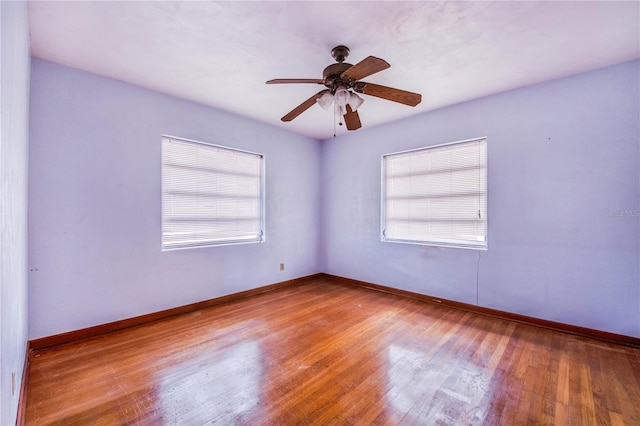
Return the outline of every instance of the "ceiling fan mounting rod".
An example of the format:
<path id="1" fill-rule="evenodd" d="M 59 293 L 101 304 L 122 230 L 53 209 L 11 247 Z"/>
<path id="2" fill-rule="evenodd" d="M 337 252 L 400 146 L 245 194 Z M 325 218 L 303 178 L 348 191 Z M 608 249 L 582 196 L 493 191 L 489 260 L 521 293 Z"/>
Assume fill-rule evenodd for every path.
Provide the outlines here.
<path id="1" fill-rule="evenodd" d="M 350 52 L 349 48 L 343 45 L 339 45 L 339 46 L 334 47 L 331 52 L 332 57 L 338 62 L 341 63 L 349 56 L 349 52 Z"/>

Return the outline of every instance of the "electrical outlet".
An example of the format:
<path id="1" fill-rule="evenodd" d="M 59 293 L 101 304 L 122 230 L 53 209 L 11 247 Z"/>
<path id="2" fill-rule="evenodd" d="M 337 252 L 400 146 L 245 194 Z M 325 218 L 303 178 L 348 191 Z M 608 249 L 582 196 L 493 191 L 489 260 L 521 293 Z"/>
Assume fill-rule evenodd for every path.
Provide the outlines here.
<path id="1" fill-rule="evenodd" d="M 286 268 L 285 267 L 284 263 L 280 263 L 280 271 L 282 271 Z"/>
<path id="2" fill-rule="evenodd" d="M 11 380 L 11 393 L 13 397 L 15 394 L 16 381 L 15 380 L 15 371 L 12 371 Z"/>

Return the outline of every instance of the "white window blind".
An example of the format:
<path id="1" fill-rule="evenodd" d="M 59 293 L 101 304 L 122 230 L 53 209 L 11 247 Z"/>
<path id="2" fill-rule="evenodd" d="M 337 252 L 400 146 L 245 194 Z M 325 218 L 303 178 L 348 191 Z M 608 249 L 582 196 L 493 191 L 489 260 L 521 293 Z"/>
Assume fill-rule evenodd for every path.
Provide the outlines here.
<path id="1" fill-rule="evenodd" d="M 262 155 L 204 143 L 163 136 L 162 141 L 162 250 L 171 249 L 263 241 L 264 210 L 263 181 L 264 160 Z"/>
<path id="2" fill-rule="evenodd" d="M 382 197 L 382 241 L 483 249 L 487 249 L 487 138 L 482 138 L 398 153 L 383 156 Z"/>

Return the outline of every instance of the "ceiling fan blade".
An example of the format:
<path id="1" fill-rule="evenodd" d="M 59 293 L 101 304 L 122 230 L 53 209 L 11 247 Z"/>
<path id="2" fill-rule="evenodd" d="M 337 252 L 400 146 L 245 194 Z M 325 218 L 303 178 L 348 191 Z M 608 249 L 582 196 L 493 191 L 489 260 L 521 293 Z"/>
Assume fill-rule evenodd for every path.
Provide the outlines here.
<path id="1" fill-rule="evenodd" d="M 347 112 L 344 116 L 345 123 L 348 130 L 356 130 L 362 127 L 359 117 L 358 111 L 353 111 L 351 107 L 347 103 L 346 108 Z"/>
<path id="2" fill-rule="evenodd" d="M 421 101 L 421 94 L 406 91 L 385 86 L 369 83 L 359 82 L 353 87 L 356 92 L 400 103 L 411 106 L 417 106 Z"/>
<path id="3" fill-rule="evenodd" d="M 324 84 L 324 80 L 320 79 L 273 79 L 268 81 L 267 80 L 266 84 L 286 84 L 305 83 L 320 84 Z"/>
<path id="4" fill-rule="evenodd" d="M 281 118 L 281 121 L 286 122 L 291 121 L 316 103 L 316 99 L 323 94 L 330 91 L 325 89 L 312 96 L 308 99 L 303 102 L 287 114 Z"/>
<path id="5" fill-rule="evenodd" d="M 370 56 L 349 68 L 341 74 L 341 77 L 354 81 L 356 81 L 390 67 L 391 65 L 382 59 Z"/>

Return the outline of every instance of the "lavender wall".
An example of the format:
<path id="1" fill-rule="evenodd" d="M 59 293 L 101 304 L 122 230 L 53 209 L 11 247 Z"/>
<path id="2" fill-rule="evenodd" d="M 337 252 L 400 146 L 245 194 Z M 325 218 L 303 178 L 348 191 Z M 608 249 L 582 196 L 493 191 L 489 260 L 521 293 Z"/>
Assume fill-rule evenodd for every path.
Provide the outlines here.
<path id="1" fill-rule="evenodd" d="M 501 310 L 640 337 L 640 217 L 640 189 L 639 62 L 635 61 L 470 102 L 318 143 L 262 124 L 112 80 L 36 59 L 32 60 L 29 215 L 30 338 L 36 338 L 182 305 L 321 271 Z M 489 248 L 486 252 L 380 243 L 380 156 L 386 153 L 486 135 L 489 140 Z M 164 133 L 265 153 L 267 164 L 267 243 L 161 253 L 160 248 L 160 135 Z M 284 272 L 277 271 L 279 262 L 287 264 Z M 362 115 L 366 126 L 366 103 Z"/>
<path id="2" fill-rule="evenodd" d="M 27 338 L 27 198 L 29 74 L 30 70 L 29 33 L 26 2 L 0 2 L 0 98 L 0 297 L 0 425 L 15 425 Z M 12 394 L 12 373 L 15 373 L 15 386 Z"/>
<path id="3" fill-rule="evenodd" d="M 640 154 L 639 61 L 634 61 L 469 102 L 384 126 L 367 129 L 323 142 L 322 156 L 323 198 L 323 271 L 334 274 L 449 299 L 560 322 L 640 337 L 640 221 L 639 164 Z M 385 243 L 379 241 L 380 203 L 380 158 L 382 154 L 481 136 L 488 136 L 489 248 L 487 252 Z M 366 102 L 360 114 L 366 127 Z"/>
<path id="4" fill-rule="evenodd" d="M 319 184 L 320 142 L 233 115 L 91 74 L 33 58 L 31 80 L 31 125 L 29 205 L 29 267 L 30 339 L 50 335 L 187 304 L 319 272 L 318 236 L 320 227 Z M 184 137 L 264 153 L 266 160 L 266 243 L 161 252 L 160 217 L 161 134 Z M 285 271 L 279 271 L 280 262 L 285 263 Z"/>

